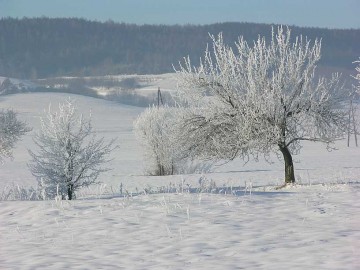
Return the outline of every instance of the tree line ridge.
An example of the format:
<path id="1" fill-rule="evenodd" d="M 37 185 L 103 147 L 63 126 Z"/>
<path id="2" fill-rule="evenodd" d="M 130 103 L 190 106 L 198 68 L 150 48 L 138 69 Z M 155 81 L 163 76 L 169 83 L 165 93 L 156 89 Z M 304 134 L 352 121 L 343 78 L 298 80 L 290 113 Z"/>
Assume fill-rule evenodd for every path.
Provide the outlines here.
<path id="1" fill-rule="evenodd" d="M 139 25 L 123 23 L 115 23 L 111 21 L 99 22 L 75 18 L 24 18 L 20 19 L 8 18 L 0 18 L 0 76 L 31 79 L 60 76 L 91 76 L 113 74 L 156 74 L 173 72 L 173 65 L 177 66 L 179 61 L 188 54 L 194 63 L 202 57 L 207 44 L 211 42 L 209 33 L 216 35 L 222 31 L 226 44 L 233 44 L 241 34 L 249 43 L 257 39 L 259 35 L 269 38 L 272 25 L 268 24 L 244 23 L 219 23 L 207 25 Z M 291 26 L 293 36 L 302 35 L 312 40 L 322 38 L 322 57 L 319 65 L 323 72 L 344 71 L 354 70 L 353 62 L 360 54 L 360 29 L 341 29 L 307 28 Z"/>

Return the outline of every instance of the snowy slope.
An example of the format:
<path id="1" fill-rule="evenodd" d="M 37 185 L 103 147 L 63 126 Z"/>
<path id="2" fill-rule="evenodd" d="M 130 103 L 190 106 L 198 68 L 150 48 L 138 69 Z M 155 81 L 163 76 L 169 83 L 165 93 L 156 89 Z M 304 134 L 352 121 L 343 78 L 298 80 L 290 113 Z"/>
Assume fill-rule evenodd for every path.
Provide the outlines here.
<path id="1" fill-rule="evenodd" d="M 36 84 L 28 80 L 24 80 L 13 78 L 8 78 L 12 84 L 16 87 L 20 89 L 32 89 L 38 87 Z M 3 81 L 7 79 L 6 77 L 1 77 L 0 75 L 0 86 L 3 82 Z"/>
<path id="2" fill-rule="evenodd" d="M 132 131 L 132 124 L 134 120 L 143 109 L 84 96 L 72 95 L 77 100 L 79 109 L 86 116 L 91 110 L 94 128 L 98 131 L 99 135 L 109 139 L 116 138 L 119 148 L 113 154 L 114 159 L 109 165 L 114 169 L 101 176 L 101 182 L 117 187 L 122 183 L 130 190 L 134 191 L 136 187 L 140 189 L 149 185 L 154 186 L 162 186 L 174 181 L 175 178 L 143 176 L 143 166 L 141 149 Z M 294 156 L 295 162 L 295 173 L 299 182 L 306 183 L 329 183 L 351 181 L 360 177 L 360 148 L 354 147 L 353 139 L 351 148 L 346 147 L 346 140 L 338 141 L 336 145 L 339 150 L 328 152 L 324 146 L 318 143 L 304 142 L 300 155 Z M 1 173 L 2 179 L 0 187 L 13 182 L 23 185 L 36 185 L 36 181 L 29 172 L 26 165 L 29 159 L 27 148 L 35 149 L 32 136 L 40 127 L 39 117 L 44 114 L 50 103 L 54 109 L 69 96 L 68 94 L 50 93 L 27 93 L 0 97 L 0 108 L 10 107 L 18 111 L 20 117 L 33 127 L 33 131 L 26 135 L 14 151 L 14 161 L 7 160 L 1 167 Z M 236 186 L 244 186 L 246 182 L 251 182 L 255 185 L 281 184 L 283 180 L 283 163 L 273 154 L 269 163 L 262 159 L 258 162 L 251 161 L 245 164 L 241 159 L 213 168 L 214 173 L 206 175 L 210 178 L 214 178 L 220 186 L 224 183 Z M 183 177 L 194 186 L 197 182 L 200 176 L 174 176 L 178 183 Z"/>
<path id="3" fill-rule="evenodd" d="M 215 168 L 213 173 L 207 173 L 203 178 L 214 181 L 220 194 L 196 193 L 193 188 L 199 187 L 200 175 L 153 177 L 143 175 L 141 150 L 132 132 L 132 122 L 143 109 L 82 96 L 71 96 L 77 100 L 80 111 L 87 115 L 90 109 L 93 116 L 93 123 L 100 136 L 111 138 L 118 137 L 119 148 L 113 153 L 112 170 L 102 175 L 100 180 L 105 184 L 80 191 L 76 201 L 0 201 L 0 269 L 230 269 L 360 269 L 360 229 L 359 199 L 360 191 L 360 148 L 346 146 L 345 139 L 336 143 L 339 150 L 329 152 L 320 144 L 306 143 L 296 159 L 295 169 L 298 182 L 304 184 L 276 191 L 273 186 L 283 183 L 283 164 L 275 156 L 271 157 L 272 165 L 264 161 L 244 163 L 241 159 Z M 0 97 L 0 108 L 11 107 L 19 112 L 19 116 L 34 128 L 18 145 L 14 152 L 14 160 L 5 162 L 0 168 L 1 188 L 12 182 L 28 186 L 36 186 L 36 181 L 25 166 L 29 158 L 26 148 L 33 148 L 32 136 L 39 128 L 39 119 L 50 102 L 54 108 L 69 96 L 65 94 L 45 93 L 28 93 Z M 150 190 L 171 186 L 177 189 L 175 193 L 149 194 Z M 233 192 L 223 189 L 223 185 L 231 187 Z M 120 184 L 124 186 L 120 197 Z"/>
<path id="4" fill-rule="evenodd" d="M 109 178 L 114 174 L 119 175 L 137 173 L 138 175 L 142 171 L 141 156 L 140 150 L 132 133 L 132 123 L 137 116 L 143 109 L 124 105 L 120 105 L 112 102 L 76 95 L 69 95 L 76 100 L 79 111 L 87 117 L 92 113 L 92 122 L 99 136 L 109 139 L 116 137 L 119 148 L 114 153 L 115 160 L 109 166 L 114 168 L 113 171 L 104 174 L 102 180 L 104 181 Z M 14 161 L 6 160 L 5 164 L 1 165 L 1 180 L 0 187 L 9 183 L 14 182 L 23 185 L 36 185 L 36 181 L 32 176 L 29 171 L 26 164 L 30 157 L 27 151 L 28 147 L 34 150 L 34 144 L 32 140 L 32 135 L 40 129 L 40 116 L 45 116 L 44 112 L 48 109 L 50 102 L 52 107 L 55 111 L 58 107 L 59 102 L 64 102 L 69 96 L 68 94 L 50 93 L 27 93 L 0 97 L 0 108 L 12 108 L 18 112 L 21 119 L 27 122 L 29 126 L 33 127 L 32 131 L 25 135 L 14 151 Z"/>

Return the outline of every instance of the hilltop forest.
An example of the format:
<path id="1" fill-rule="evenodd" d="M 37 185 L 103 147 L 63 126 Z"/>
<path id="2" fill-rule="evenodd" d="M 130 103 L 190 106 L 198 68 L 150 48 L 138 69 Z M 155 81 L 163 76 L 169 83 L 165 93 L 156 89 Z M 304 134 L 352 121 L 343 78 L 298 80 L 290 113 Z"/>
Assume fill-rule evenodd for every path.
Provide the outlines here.
<path id="1" fill-rule="evenodd" d="M 210 41 L 209 34 L 217 34 L 223 32 L 224 39 L 229 44 L 233 44 L 241 34 L 250 43 L 260 35 L 270 37 L 272 25 L 248 23 L 222 23 L 207 25 L 138 25 L 122 23 L 89 21 L 75 18 L 62 18 L 52 19 L 43 17 L 41 18 L 25 18 L 21 19 L 7 18 L 0 19 L 0 76 L 33 79 L 60 76 L 90 76 L 110 74 L 155 74 L 171 72 L 183 57 L 189 55 L 195 64 L 202 56 L 205 48 Z M 338 71 L 347 73 L 354 69 L 353 61 L 357 60 L 360 55 L 360 29 L 351 29 L 347 30 L 314 28 L 303 28 L 292 26 L 292 37 L 303 35 L 313 40 L 317 37 L 322 39 L 322 57 L 319 68 L 324 72 Z"/>

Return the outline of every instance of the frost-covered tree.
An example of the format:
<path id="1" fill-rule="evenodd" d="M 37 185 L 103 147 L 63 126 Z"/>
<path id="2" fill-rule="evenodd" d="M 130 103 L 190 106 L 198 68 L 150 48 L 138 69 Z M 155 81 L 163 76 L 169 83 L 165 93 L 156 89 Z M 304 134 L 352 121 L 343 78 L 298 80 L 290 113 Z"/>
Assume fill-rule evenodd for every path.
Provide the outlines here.
<path id="1" fill-rule="evenodd" d="M 107 171 L 103 164 L 109 161 L 107 157 L 113 149 L 113 141 L 106 143 L 103 138 L 97 139 L 92 127 L 90 119 L 85 119 L 77 111 L 73 101 L 69 99 L 64 103 L 59 105 L 59 110 L 53 113 L 50 107 L 45 118 L 41 118 L 41 130 L 35 135 L 34 140 L 39 149 L 36 153 L 29 150 L 32 160 L 28 165 L 32 173 L 37 179 L 40 189 L 44 191 L 44 197 L 53 198 L 59 194 L 62 198 L 73 199 L 75 191 L 82 187 L 86 187 L 95 183 L 100 173 Z"/>
<path id="2" fill-rule="evenodd" d="M 185 145 L 180 143 L 181 141 L 179 137 L 178 122 L 181 117 L 182 109 L 173 107 L 154 107 L 147 108 L 142 114 L 141 113 L 134 123 L 134 128 L 136 136 L 142 147 L 146 166 L 146 172 L 151 175 L 168 175 L 188 173 L 197 173 L 207 171 L 211 168 L 212 163 L 195 160 L 188 156 Z"/>
<path id="3" fill-rule="evenodd" d="M 134 128 L 137 139 L 139 140 L 144 150 L 144 157 L 147 164 L 146 172 L 152 175 L 171 175 L 175 173 L 175 167 L 179 159 L 179 149 L 176 148 L 175 138 L 174 123 L 175 119 L 174 114 L 174 108 L 162 107 L 150 107 L 143 112 L 136 120 L 134 123 Z"/>
<path id="4" fill-rule="evenodd" d="M 3 162 L 3 158 L 12 158 L 12 150 L 15 146 L 18 141 L 26 132 L 30 131 L 30 128 L 27 127 L 25 123 L 19 120 L 17 116 L 17 113 L 12 110 L 8 109 L 9 110 L 0 110 L 0 162 Z"/>
<path id="5" fill-rule="evenodd" d="M 312 42 L 301 36 L 290 39 L 290 30 L 279 27 L 276 33 L 272 31 L 270 43 L 260 36 L 253 44 L 248 44 L 241 36 L 233 47 L 225 45 L 221 33 L 217 38 L 212 36 L 212 50 L 206 49 L 204 57 L 198 67 L 194 67 L 187 57 L 177 70 L 178 80 L 178 97 L 184 105 L 185 119 L 181 130 L 186 143 L 192 143 L 189 148 L 193 155 L 203 158 L 232 159 L 239 157 L 247 159 L 251 157 L 258 158 L 259 154 L 267 155 L 272 152 L 281 153 L 285 164 L 285 183 L 295 182 L 294 169 L 292 155 L 300 151 L 301 141 L 323 142 L 328 144 L 341 136 L 346 128 L 346 113 L 341 106 L 343 93 L 337 75 L 333 75 L 331 79 L 315 79 L 316 65 L 320 58 L 321 41 L 317 40 Z"/>

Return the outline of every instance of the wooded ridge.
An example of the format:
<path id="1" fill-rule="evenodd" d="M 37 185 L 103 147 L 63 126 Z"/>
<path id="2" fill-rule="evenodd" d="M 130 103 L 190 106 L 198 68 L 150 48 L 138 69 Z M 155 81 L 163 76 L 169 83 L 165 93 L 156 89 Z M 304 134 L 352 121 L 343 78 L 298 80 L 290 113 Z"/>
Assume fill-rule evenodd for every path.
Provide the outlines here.
<path id="1" fill-rule="evenodd" d="M 41 18 L 25 18 L 21 19 L 7 18 L 0 19 L 0 76 L 32 79 L 59 76 L 89 76 L 111 74 L 157 74 L 171 72 L 183 57 L 189 55 L 195 64 L 203 55 L 204 50 L 210 41 L 209 33 L 216 35 L 222 31 L 225 42 L 232 44 L 236 41 L 238 36 L 243 35 L 248 42 L 257 39 L 258 35 L 270 37 L 272 25 L 249 23 L 220 23 L 208 25 L 138 25 L 122 23 L 89 21 L 84 19 L 70 18 L 60 18 L 52 19 L 43 17 Z M 345 73 L 353 71 L 354 67 L 353 61 L 357 60 L 360 55 L 360 29 L 351 29 L 345 30 L 317 28 L 304 28 L 292 26 L 292 37 L 303 35 L 314 41 L 316 37 L 322 39 L 322 57 L 320 63 L 322 73 L 337 71 Z"/>

